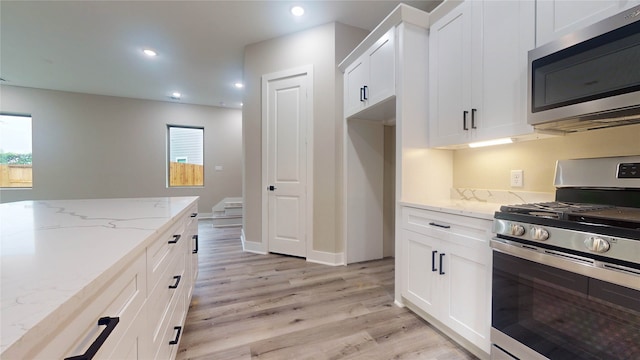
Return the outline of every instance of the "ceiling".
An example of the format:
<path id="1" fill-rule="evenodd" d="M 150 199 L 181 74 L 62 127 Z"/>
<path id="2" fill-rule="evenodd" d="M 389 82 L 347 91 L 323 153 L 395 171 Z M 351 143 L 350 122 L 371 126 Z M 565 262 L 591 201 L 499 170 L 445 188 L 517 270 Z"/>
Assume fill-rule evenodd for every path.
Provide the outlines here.
<path id="1" fill-rule="evenodd" d="M 242 80 L 243 52 L 246 45 L 296 32 L 334 21 L 371 31 L 401 1 L 365 0 L 336 1 L 98 1 L 16 1 L 0 0 L 0 75 L 3 84 L 9 85 L 174 102 L 170 97 L 175 90 L 183 94 L 179 102 L 195 104 L 241 108 L 242 90 L 233 85 Z M 404 1 L 409 5 L 428 11 L 433 10 L 440 0 L 424 1 Z M 306 14 L 299 18 L 294 18 L 289 11 L 293 5 L 303 5 Z M 149 59 L 141 53 L 144 47 L 153 48 L 159 55 Z"/>

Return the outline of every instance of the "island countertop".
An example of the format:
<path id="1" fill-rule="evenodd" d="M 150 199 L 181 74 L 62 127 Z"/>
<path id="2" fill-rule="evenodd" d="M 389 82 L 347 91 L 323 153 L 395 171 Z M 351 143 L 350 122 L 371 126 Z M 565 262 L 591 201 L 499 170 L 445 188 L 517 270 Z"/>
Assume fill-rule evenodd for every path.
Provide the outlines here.
<path id="1" fill-rule="evenodd" d="M 38 201 L 28 201 L 0 204 L 1 272 L 1 342 L 0 353 L 21 340 L 27 332 L 42 332 L 46 323 L 72 316 L 74 307 L 79 306 L 85 294 L 93 293 L 136 256 L 141 254 L 149 243 L 167 228 L 174 219 L 184 214 L 199 197 L 164 197 L 158 198 L 106 199 Z"/>

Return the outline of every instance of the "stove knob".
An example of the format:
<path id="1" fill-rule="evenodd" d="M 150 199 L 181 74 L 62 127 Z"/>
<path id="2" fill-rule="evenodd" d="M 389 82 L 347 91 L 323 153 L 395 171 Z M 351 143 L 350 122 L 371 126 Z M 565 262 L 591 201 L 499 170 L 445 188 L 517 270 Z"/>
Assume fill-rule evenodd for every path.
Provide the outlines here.
<path id="1" fill-rule="evenodd" d="M 511 224 L 510 227 L 510 235 L 516 236 L 520 236 L 524 235 L 525 231 L 525 227 L 519 224 Z"/>
<path id="2" fill-rule="evenodd" d="M 584 243 L 589 250 L 593 252 L 599 253 L 603 253 L 607 252 L 610 248 L 610 243 L 606 240 L 600 237 L 594 236 L 589 236 L 584 242 Z"/>
<path id="3" fill-rule="evenodd" d="M 533 240 L 545 241 L 549 238 L 549 234 L 547 230 L 543 228 L 539 227 L 532 227 L 531 230 Z"/>

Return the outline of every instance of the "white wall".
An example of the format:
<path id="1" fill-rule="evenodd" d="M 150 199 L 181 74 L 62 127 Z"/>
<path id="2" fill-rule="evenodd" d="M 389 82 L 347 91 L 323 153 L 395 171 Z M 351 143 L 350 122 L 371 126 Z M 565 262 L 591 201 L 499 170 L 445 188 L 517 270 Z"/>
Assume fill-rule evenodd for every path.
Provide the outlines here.
<path id="1" fill-rule="evenodd" d="M 0 91 L 0 112 L 31 114 L 33 119 L 33 189 L 8 189 L 0 191 L 0 203 L 24 200 L 132 197 L 172 196 L 200 196 L 199 209 L 200 213 L 210 213 L 212 206 L 225 197 L 242 196 L 241 182 L 242 162 L 241 140 L 242 128 L 240 110 L 173 103 L 7 86 L 1 86 Z M 166 188 L 167 154 L 167 124 L 204 127 L 205 186 L 200 188 Z M 222 165 L 223 171 L 214 171 L 214 165 Z"/>
<path id="2" fill-rule="evenodd" d="M 245 89 L 243 113 L 243 147 L 245 163 L 243 178 L 243 189 L 245 197 L 244 230 L 245 241 L 261 242 L 261 197 L 262 193 L 261 176 L 261 124 L 260 81 L 262 75 L 311 64 L 314 72 L 313 153 L 313 183 L 314 187 L 313 228 L 314 250 L 334 253 L 342 251 L 341 225 L 340 210 L 342 194 L 341 184 L 342 150 L 342 75 L 336 65 L 367 35 L 367 31 L 340 24 L 331 23 L 305 31 L 283 37 L 249 45 L 245 48 L 244 61 L 244 75 Z"/>

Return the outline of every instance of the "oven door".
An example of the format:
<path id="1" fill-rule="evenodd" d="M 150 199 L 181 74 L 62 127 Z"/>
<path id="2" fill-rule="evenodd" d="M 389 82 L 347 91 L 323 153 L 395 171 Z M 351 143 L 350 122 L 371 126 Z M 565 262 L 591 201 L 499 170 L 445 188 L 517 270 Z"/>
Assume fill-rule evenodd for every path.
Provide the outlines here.
<path id="1" fill-rule="evenodd" d="M 580 272 L 584 273 L 587 266 L 549 254 L 511 245 L 501 239 L 493 239 L 492 244 L 493 249 L 492 329 L 491 338 L 501 356 L 506 352 L 517 358 L 528 359 L 582 359 L 640 359 L 640 290 L 616 284 L 568 270 L 573 266 Z M 615 270 L 597 269 L 594 274 L 605 279 L 612 274 L 600 275 L 601 270 L 611 272 Z M 635 276 L 635 284 L 640 285 L 640 270 Z M 562 264 L 563 269 L 543 263 Z M 633 277 L 622 280 L 633 280 L 634 273 L 622 275 Z"/>

